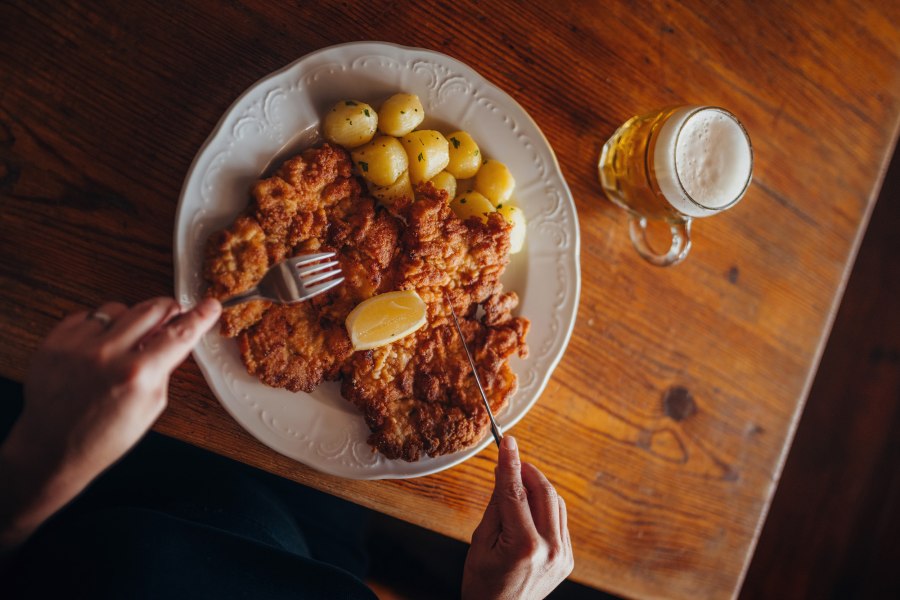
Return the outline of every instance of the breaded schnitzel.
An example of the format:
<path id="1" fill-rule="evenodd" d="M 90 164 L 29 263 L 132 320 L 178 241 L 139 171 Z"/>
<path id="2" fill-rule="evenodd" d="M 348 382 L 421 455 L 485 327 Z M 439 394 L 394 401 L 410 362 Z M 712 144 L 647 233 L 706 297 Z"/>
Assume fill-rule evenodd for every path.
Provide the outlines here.
<path id="1" fill-rule="evenodd" d="M 431 189 L 414 202 L 397 203 L 393 207 L 407 222 L 401 241 L 402 251 L 397 266 L 397 289 L 415 289 L 428 306 L 428 324 L 410 336 L 372 351 L 354 353 L 344 371 L 342 393 L 363 412 L 372 433 L 368 441 L 388 457 L 416 461 L 424 454 L 435 456 L 467 448 L 482 438 L 490 424 L 463 348 L 452 322 L 445 292 L 455 308 L 493 411 L 500 412 L 516 389 L 517 381 L 507 362 L 514 352 L 524 356 L 527 351 L 525 343 L 528 321 L 509 314 L 519 300 L 514 294 L 501 294 L 499 278 L 508 261 L 509 226 L 499 214 L 491 214 L 485 224 L 476 218 L 461 222 L 449 207 L 445 197 Z M 474 318 L 479 304 L 492 308 L 480 319 Z"/>
<path id="2" fill-rule="evenodd" d="M 486 223 L 474 218 L 462 222 L 449 208 L 446 195 L 430 186 L 417 190 L 419 199 L 401 199 L 388 209 L 375 204 L 352 175 L 350 159 L 345 151 L 326 144 L 287 161 L 273 176 L 254 185 L 252 205 L 227 230 L 214 234 L 208 242 L 204 273 L 212 296 L 224 298 L 252 287 L 272 264 L 291 256 L 317 250 L 335 250 L 346 280 L 342 285 L 307 302 L 287 306 L 253 301 L 226 311 L 222 319 L 222 335 L 237 337 L 245 367 L 267 385 L 310 392 L 324 380 L 342 379 L 342 395 L 359 408 L 372 432 L 368 442 L 388 457 L 416 461 L 425 454 L 435 456 L 467 448 L 483 438 L 489 422 L 461 343 L 449 317 L 448 296 L 457 312 L 493 410 L 500 411 L 517 388 L 516 377 L 507 364 L 511 354 L 525 355 L 528 321 L 511 315 L 518 297 L 503 293 L 499 279 L 508 261 L 510 227 L 499 214 L 491 214 Z M 429 323 L 416 333 L 375 350 L 353 352 L 343 321 L 359 301 L 395 289 L 415 289 L 426 303 Z M 480 305 L 484 314 L 476 319 Z"/>
<path id="3" fill-rule="evenodd" d="M 216 233 L 208 240 L 204 274 L 210 285 L 208 294 L 222 299 L 253 287 L 270 266 L 285 258 L 320 249 L 335 250 L 346 281 L 334 290 L 305 303 L 278 306 L 262 301 L 250 302 L 225 311 L 222 318 L 222 333 L 228 337 L 237 337 L 244 365 L 265 384 L 295 391 L 312 391 L 324 380 L 335 380 L 352 351 L 344 326 L 345 317 L 359 301 L 392 288 L 388 268 L 396 256 L 400 221 L 378 207 L 371 198 L 360 196 L 360 186 L 351 174 L 349 157 L 343 149 L 326 145 L 289 160 L 271 177 L 257 182 L 252 191 L 254 201 L 229 229 Z"/>

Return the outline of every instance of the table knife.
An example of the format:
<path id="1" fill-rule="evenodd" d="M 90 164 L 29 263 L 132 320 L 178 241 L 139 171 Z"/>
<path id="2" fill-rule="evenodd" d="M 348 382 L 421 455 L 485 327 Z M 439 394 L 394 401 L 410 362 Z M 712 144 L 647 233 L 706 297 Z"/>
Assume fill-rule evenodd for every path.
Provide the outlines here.
<path id="1" fill-rule="evenodd" d="M 502 433 L 495 419 L 482 384 L 478 375 L 475 363 L 464 336 L 459 322 L 450 300 L 445 293 L 445 297 L 447 301 L 456 329 L 458 333 L 464 349 L 479 391 L 482 398 L 489 417 L 491 432 L 499 449 L 502 438 Z"/>

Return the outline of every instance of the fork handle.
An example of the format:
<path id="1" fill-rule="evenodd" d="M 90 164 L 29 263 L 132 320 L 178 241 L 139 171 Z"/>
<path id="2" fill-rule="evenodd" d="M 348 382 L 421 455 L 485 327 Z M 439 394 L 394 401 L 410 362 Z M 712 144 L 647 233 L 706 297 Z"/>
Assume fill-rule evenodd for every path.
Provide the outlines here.
<path id="1" fill-rule="evenodd" d="M 265 299 L 258 293 L 258 288 L 255 287 L 251 289 L 226 299 L 221 302 L 223 310 L 248 301 Z"/>

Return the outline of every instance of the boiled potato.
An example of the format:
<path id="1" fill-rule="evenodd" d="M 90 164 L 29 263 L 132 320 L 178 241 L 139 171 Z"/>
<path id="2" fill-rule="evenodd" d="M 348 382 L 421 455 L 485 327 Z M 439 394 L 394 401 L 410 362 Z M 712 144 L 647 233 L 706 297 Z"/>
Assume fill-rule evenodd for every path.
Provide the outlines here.
<path id="1" fill-rule="evenodd" d="M 328 141 L 347 148 L 355 148 L 370 141 L 374 136 L 377 128 L 378 118 L 376 111 L 368 104 L 352 100 L 343 100 L 334 105 L 327 114 L 324 121 L 324 135 Z"/>
<path id="2" fill-rule="evenodd" d="M 469 191 L 460 195 L 451 202 L 451 208 L 458 218 L 465 220 L 471 217 L 477 217 L 487 223 L 488 215 L 496 210 L 493 205 L 484 195 L 476 191 Z"/>
<path id="3" fill-rule="evenodd" d="M 413 189 L 409 177 L 408 172 L 404 171 L 397 179 L 394 183 L 388 186 L 379 186 L 369 183 L 368 185 L 370 193 L 383 204 L 390 206 L 392 204 L 403 197 L 411 199 L 414 197 Z"/>
<path id="4" fill-rule="evenodd" d="M 486 197 L 496 206 L 506 201 L 510 198 L 515 187 L 515 180 L 506 165 L 496 160 L 487 160 L 482 164 L 475 178 L 475 189 Z"/>
<path id="5" fill-rule="evenodd" d="M 378 113 L 379 120 L 378 124 L 380 131 L 388 135 L 399 137 L 406 135 L 420 125 L 424 118 L 424 109 L 418 97 L 414 94 L 398 93 L 391 97 L 383 103 Z"/>
<path id="6" fill-rule="evenodd" d="M 480 149 L 470 135 L 464 131 L 456 131 L 447 136 L 449 144 L 449 162 L 446 170 L 459 179 L 466 179 L 475 176 L 481 166 L 482 160 Z"/>
<path id="7" fill-rule="evenodd" d="M 410 179 L 414 185 L 430 179 L 446 168 L 449 161 L 448 141 L 440 132 L 432 130 L 418 130 L 409 133 L 399 139 L 407 153 Z"/>
<path id="8" fill-rule="evenodd" d="M 394 183 L 401 174 L 407 170 L 408 160 L 406 152 L 397 138 L 389 136 L 377 136 L 370 142 L 352 151 L 351 156 L 354 164 L 363 178 L 378 186 L 388 186 Z"/>
<path id="9" fill-rule="evenodd" d="M 457 182 L 455 177 L 447 171 L 442 171 L 434 176 L 430 181 L 437 190 L 442 190 L 446 191 L 448 200 L 456 197 Z"/>
<path id="10" fill-rule="evenodd" d="M 496 211 L 503 216 L 505 220 L 513 226 L 510 232 L 510 254 L 518 253 L 522 248 L 524 244 L 526 232 L 526 222 L 523 211 L 513 204 L 507 202 L 497 206 Z"/>

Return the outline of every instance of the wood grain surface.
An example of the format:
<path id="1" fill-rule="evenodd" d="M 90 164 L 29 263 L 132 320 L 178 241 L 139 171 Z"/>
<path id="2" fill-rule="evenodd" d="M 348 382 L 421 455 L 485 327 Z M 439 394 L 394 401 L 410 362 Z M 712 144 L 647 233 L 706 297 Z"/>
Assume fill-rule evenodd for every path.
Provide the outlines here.
<path id="1" fill-rule="evenodd" d="M 0 315 L 0 375 L 21 381 L 29 354 L 62 315 L 113 299 L 130 303 L 173 291 L 172 231 L 181 182 L 196 152 L 229 105 L 254 81 L 315 49 L 343 42 L 374 39 L 437 50 L 463 61 L 512 95 L 537 122 L 554 148 L 576 201 L 582 236 L 582 295 L 573 339 L 544 396 L 514 430 L 527 459 L 543 469 L 568 501 L 576 561 L 573 579 L 626 597 L 731 598 L 739 589 L 897 133 L 900 97 L 900 4 L 850 2 L 617 3 L 439 2 L 373 2 L 320 2 L 289 5 L 280 2 L 90 3 L 15 1 L 0 3 Z M 631 115 L 679 102 L 726 106 L 742 119 L 755 145 L 754 183 L 740 206 L 694 225 L 694 247 L 685 264 L 663 270 L 643 263 L 629 244 L 624 214 L 601 196 L 595 164 L 604 140 Z M 496 453 L 489 448 L 463 465 L 436 475 L 409 481 L 353 482 L 325 476 L 272 452 L 243 431 L 223 410 L 190 360 L 173 377 L 170 406 L 157 430 L 465 541 L 487 503 Z"/>

